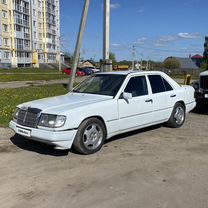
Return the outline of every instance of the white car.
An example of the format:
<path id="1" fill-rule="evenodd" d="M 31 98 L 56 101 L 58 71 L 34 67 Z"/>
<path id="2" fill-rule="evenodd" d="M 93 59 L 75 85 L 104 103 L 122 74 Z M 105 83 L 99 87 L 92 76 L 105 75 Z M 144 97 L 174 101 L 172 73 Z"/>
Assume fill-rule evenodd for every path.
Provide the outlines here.
<path id="1" fill-rule="evenodd" d="M 164 73 L 155 71 L 122 71 L 118 72 L 111 72 L 94 74 L 76 87 L 72 91 L 65 95 L 48 98 L 25 103 L 18 105 L 13 119 L 10 123 L 10 127 L 17 133 L 33 140 L 54 145 L 56 149 L 70 149 L 73 144 L 76 150 L 83 154 L 90 154 L 100 150 L 105 140 L 115 135 L 157 124 L 166 122 L 168 126 L 176 128 L 182 126 L 185 120 L 185 115 L 195 107 L 194 90 L 192 86 L 181 86 Z"/>

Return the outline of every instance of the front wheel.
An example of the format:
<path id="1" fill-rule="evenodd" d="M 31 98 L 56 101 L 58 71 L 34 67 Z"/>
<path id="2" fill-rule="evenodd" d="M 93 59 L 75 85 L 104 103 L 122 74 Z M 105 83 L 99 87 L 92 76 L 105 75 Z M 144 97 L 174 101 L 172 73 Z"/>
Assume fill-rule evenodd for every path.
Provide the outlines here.
<path id="1" fill-rule="evenodd" d="M 171 115 L 167 123 L 168 126 L 174 128 L 178 128 L 182 126 L 185 120 L 185 109 L 184 105 L 180 103 L 176 103 L 174 107 Z"/>
<path id="2" fill-rule="evenodd" d="M 73 145 L 75 149 L 79 152 L 83 154 L 91 154 L 96 152 L 100 150 L 106 138 L 106 131 L 103 122 L 96 118 L 89 118 L 82 122 L 79 127 Z"/>

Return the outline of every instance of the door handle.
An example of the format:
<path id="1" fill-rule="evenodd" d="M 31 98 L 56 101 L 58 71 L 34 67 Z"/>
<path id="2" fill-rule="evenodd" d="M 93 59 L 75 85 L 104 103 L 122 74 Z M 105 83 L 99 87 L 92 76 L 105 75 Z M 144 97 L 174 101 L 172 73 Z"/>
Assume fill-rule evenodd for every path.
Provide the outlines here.
<path id="1" fill-rule="evenodd" d="M 176 94 L 172 94 L 172 95 L 169 96 L 171 97 L 176 97 Z"/>
<path id="2" fill-rule="evenodd" d="M 152 104 L 153 100 L 152 99 L 148 99 L 144 101 L 147 102 L 151 102 Z"/>

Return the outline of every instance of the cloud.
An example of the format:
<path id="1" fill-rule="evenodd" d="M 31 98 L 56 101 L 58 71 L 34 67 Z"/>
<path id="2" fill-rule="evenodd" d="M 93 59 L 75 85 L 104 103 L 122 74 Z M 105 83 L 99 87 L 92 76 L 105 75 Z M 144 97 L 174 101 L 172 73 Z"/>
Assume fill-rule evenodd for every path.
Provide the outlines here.
<path id="1" fill-rule="evenodd" d="M 137 12 L 141 14 L 142 13 L 145 11 L 143 9 L 139 9 Z"/>
<path id="2" fill-rule="evenodd" d="M 135 43 L 141 45 L 145 44 L 148 40 L 148 38 L 146 37 L 141 37 L 140 39 L 139 37 Z"/>
<path id="3" fill-rule="evenodd" d="M 197 33 L 184 33 L 180 32 L 182 33 L 178 33 L 178 37 L 184 39 L 197 39 L 201 37 L 201 35 L 200 34 L 196 32 Z"/>
<path id="4" fill-rule="evenodd" d="M 110 4 L 110 8 L 113 9 L 118 9 L 121 5 L 117 3 L 115 4 Z"/>
<path id="5" fill-rule="evenodd" d="M 200 33 L 197 32 L 193 33 L 181 32 L 175 35 L 171 35 L 163 36 L 159 37 L 154 40 L 154 46 L 156 46 L 160 47 L 165 46 L 165 44 L 176 41 L 180 40 L 195 39 L 201 38 L 201 37 Z"/>
<path id="6" fill-rule="evenodd" d="M 120 47 L 122 45 L 117 43 L 112 43 L 111 46 L 114 47 Z"/>
<path id="7" fill-rule="evenodd" d="M 160 43 L 170 42 L 174 41 L 178 39 L 178 36 L 176 35 L 169 35 L 167 36 L 162 36 L 158 38 L 160 39 L 156 40 Z"/>

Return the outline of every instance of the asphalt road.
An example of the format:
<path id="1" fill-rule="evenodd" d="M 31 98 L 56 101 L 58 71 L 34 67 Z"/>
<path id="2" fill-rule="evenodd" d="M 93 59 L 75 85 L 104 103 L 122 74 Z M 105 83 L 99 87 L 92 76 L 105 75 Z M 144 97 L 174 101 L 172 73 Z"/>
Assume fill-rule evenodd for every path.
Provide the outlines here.
<path id="1" fill-rule="evenodd" d="M 48 85 L 55 84 L 67 84 L 69 81 L 69 79 L 60 79 L 56 80 L 48 80 L 50 81 L 42 80 L 26 81 L 20 81 L 4 82 L 0 82 L 0 89 L 11 88 L 19 88 L 23 87 L 38 86 Z M 80 82 L 84 80 L 88 76 L 83 76 L 85 77 L 77 77 L 75 78 L 75 82 L 79 83 Z"/>
<path id="2" fill-rule="evenodd" d="M 120 135 L 109 140 L 99 152 L 95 154 L 87 156 L 80 155 L 73 151 L 57 151 L 45 145 L 25 139 L 19 136 L 14 136 L 10 130 L 6 129 L 0 129 L 1 138 L 0 143 L 0 196 L 1 208 L 58 208 L 163 208 L 208 208 L 208 135 L 207 131 L 208 123 L 208 109 L 203 110 L 199 109 L 196 113 L 192 113 L 188 114 L 184 125 L 178 129 L 172 129 L 160 125 Z"/>

